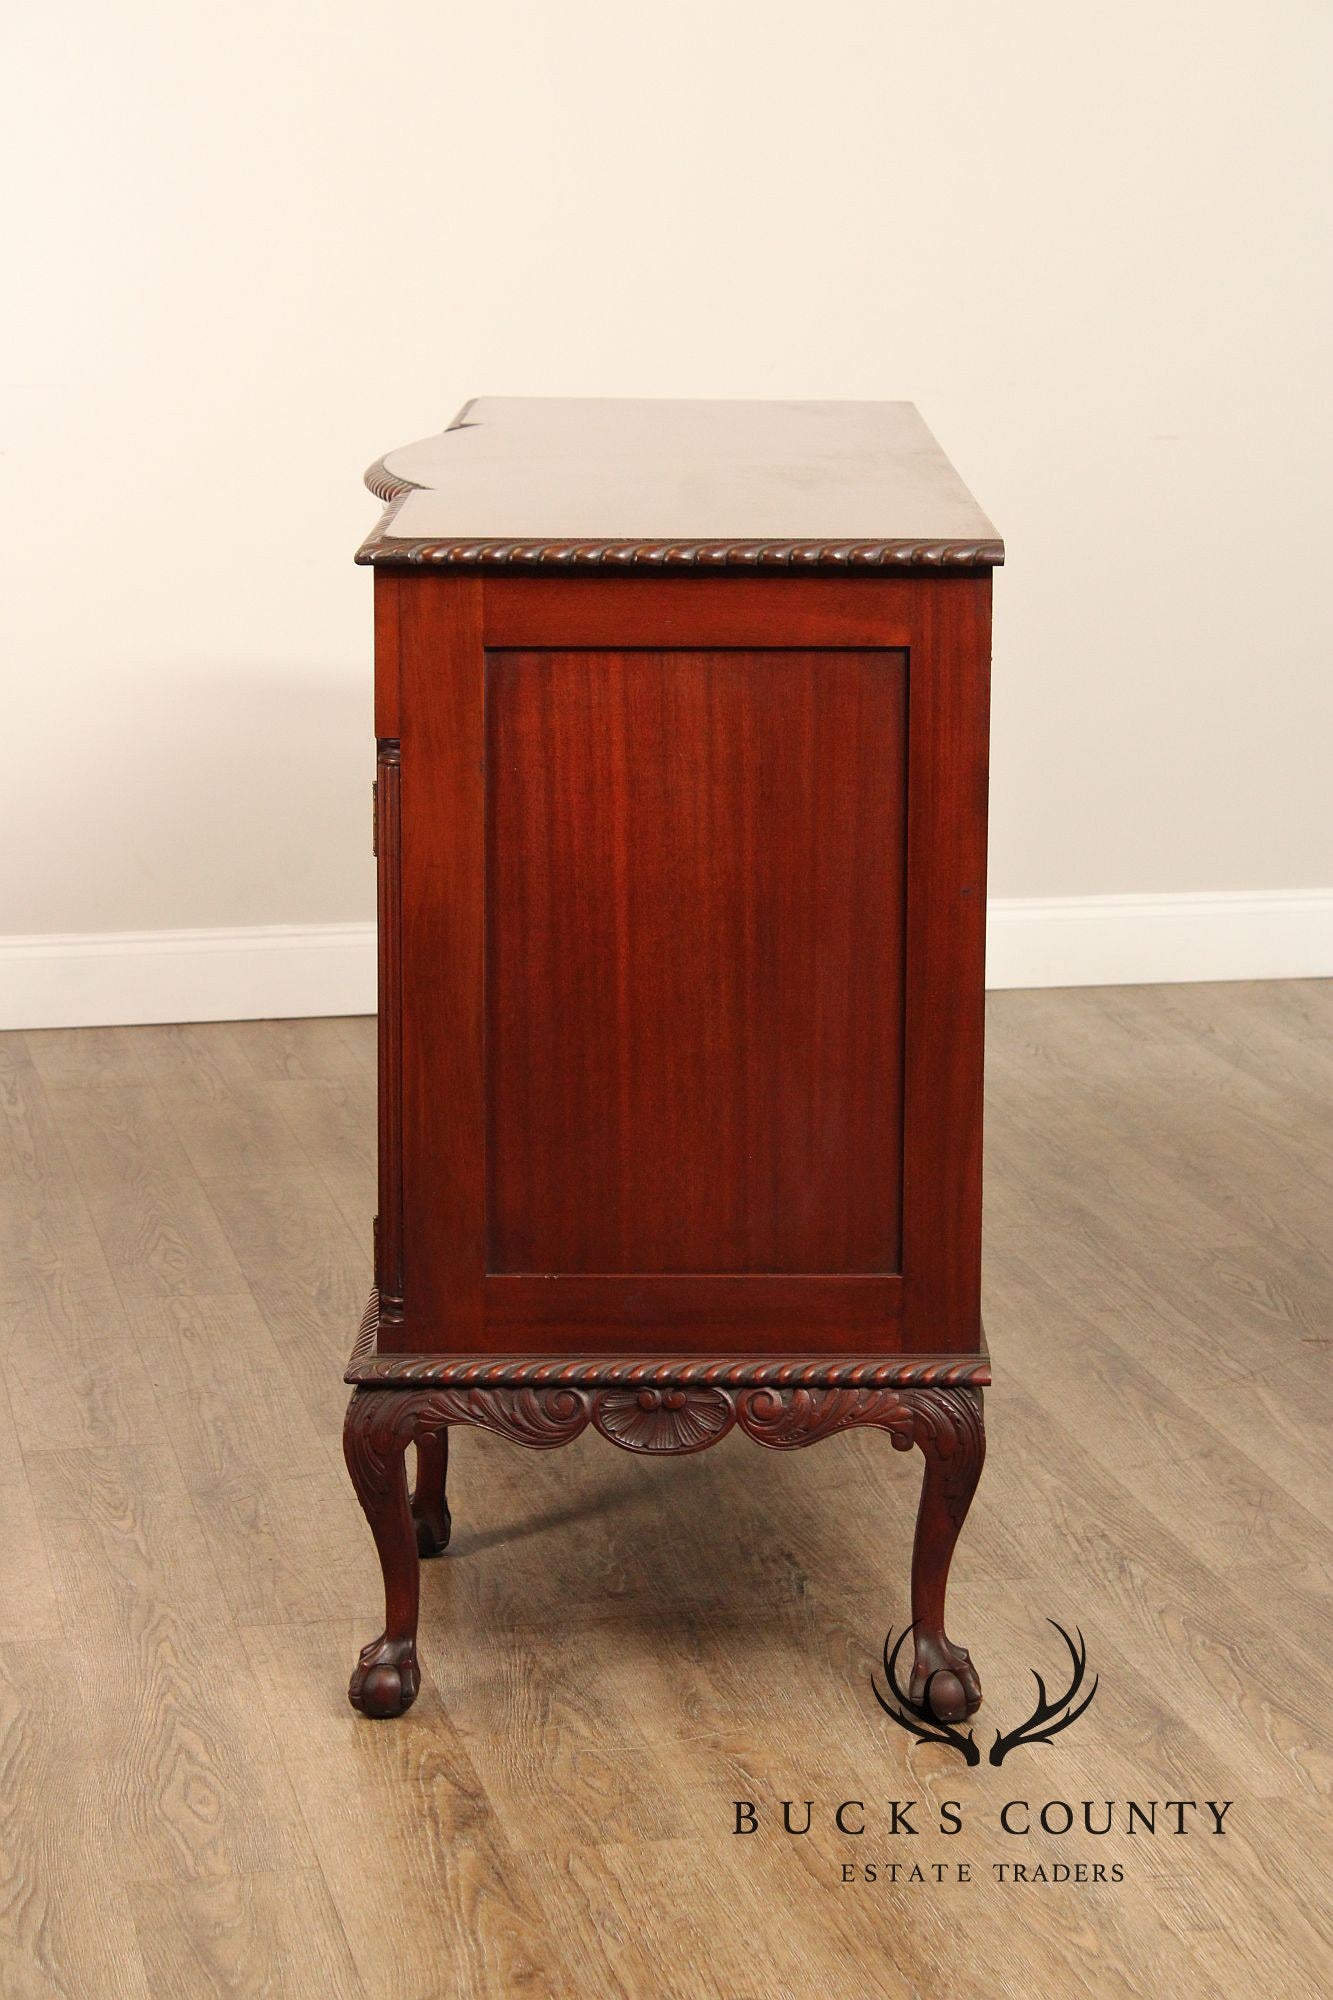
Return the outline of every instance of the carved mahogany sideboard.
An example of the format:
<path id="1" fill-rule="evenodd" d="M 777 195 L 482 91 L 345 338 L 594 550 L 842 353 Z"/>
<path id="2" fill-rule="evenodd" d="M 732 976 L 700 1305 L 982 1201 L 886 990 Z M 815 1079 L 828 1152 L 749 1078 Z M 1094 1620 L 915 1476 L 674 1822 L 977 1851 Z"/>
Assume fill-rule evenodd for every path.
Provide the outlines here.
<path id="1" fill-rule="evenodd" d="M 398 1715 L 417 1694 L 418 1559 L 446 1546 L 448 1429 L 472 1423 L 535 1449 L 565 1444 L 589 1425 L 625 1450 L 697 1452 L 734 1430 L 784 1450 L 868 1424 L 925 1458 L 912 1567 L 913 1699 L 956 1721 L 981 1701 L 976 1669 L 943 1629 L 947 1570 L 983 1464 L 982 1388 L 990 1379 L 979 1309 L 985 864 L 991 576 L 1003 547 L 909 404 L 480 400 L 442 435 L 393 453 L 366 476 L 387 510 L 357 558 L 375 568 L 380 1081 L 375 1285 L 347 1373 L 346 1459 L 384 1568 L 386 1630 L 360 1653 L 349 1697 L 368 1716 Z"/>

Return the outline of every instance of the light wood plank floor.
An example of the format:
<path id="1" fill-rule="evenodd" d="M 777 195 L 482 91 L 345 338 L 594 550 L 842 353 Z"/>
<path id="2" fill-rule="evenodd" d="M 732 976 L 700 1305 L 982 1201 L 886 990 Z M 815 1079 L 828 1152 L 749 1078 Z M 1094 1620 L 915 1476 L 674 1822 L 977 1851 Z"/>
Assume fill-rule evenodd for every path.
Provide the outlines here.
<path id="1" fill-rule="evenodd" d="M 987 1400 L 992 1454 L 954 1570 L 952 1625 L 987 1678 L 980 1742 L 1027 1712 L 1032 1665 L 1060 1672 L 1049 1616 L 1083 1629 L 1101 1688 L 1070 1732 L 977 1770 L 892 1728 L 868 1691 L 886 1626 L 902 1621 L 919 1462 L 862 1433 L 788 1457 L 733 1439 L 694 1460 L 646 1464 L 589 1438 L 546 1457 L 470 1432 L 454 1445 L 455 1546 L 424 1574 L 422 1696 L 401 1723 L 358 1721 L 343 1694 L 355 1647 L 378 1628 L 378 1566 L 340 1461 L 341 1369 L 367 1289 L 373 1184 L 373 1023 L 357 1020 L 39 1033 L 0 1038 L 4 1395 L 0 1403 L 0 1992 L 9 2000 L 187 1996 L 754 1996 L 1311 1995 L 1329 1992 L 1329 1264 L 1331 991 L 1294 984 L 1003 994 L 990 1006 L 987 1318 L 998 1383 Z M 1232 1800 L 1224 1832 L 1003 1835 L 996 1816 L 1006 1800 Z M 1120 1883 L 999 1882 L 993 1864 L 1014 1864 L 1119 1864 Z M 971 1866 L 971 1882 L 885 1883 L 891 1860 Z M 781 1799 L 817 1802 L 814 1831 L 792 1839 L 774 1826 Z M 830 1814 L 840 1799 L 865 1800 L 866 1835 L 837 1835 Z M 917 1836 L 889 1834 L 891 1800 L 916 1799 Z M 731 1833 L 735 1798 L 760 1805 L 759 1833 Z M 963 1833 L 938 1832 L 941 1801 L 961 1801 Z M 842 1883 L 843 1862 L 878 1863 L 879 1881 Z"/>

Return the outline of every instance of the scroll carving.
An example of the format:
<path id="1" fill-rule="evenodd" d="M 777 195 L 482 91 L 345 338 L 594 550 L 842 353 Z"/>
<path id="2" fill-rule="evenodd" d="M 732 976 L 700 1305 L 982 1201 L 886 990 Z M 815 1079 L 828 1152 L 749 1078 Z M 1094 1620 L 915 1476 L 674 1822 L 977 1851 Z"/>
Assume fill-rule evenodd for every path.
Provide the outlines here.
<path id="1" fill-rule="evenodd" d="M 362 1389 L 352 1398 L 347 1425 L 348 1454 L 359 1489 L 381 1492 L 385 1458 L 421 1437 L 453 1424 L 485 1428 L 531 1449 L 551 1449 L 573 1440 L 590 1424 L 620 1449 L 655 1455 L 684 1455 L 706 1449 L 737 1427 L 759 1444 L 776 1449 L 801 1448 L 860 1425 L 888 1430 L 895 1449 L 908 1450 L 916 1443 L 943 1467 L 943 1486 L 954 1510 L 963 1486 L 979 1467 L 981 1428 L 979 1404 L 969 1392 L 937 1388 L 760 1387 L 737 1390 L 705 1385 L 634 1389 L 473 1385 L 409 1389 Z M 357 1418 L 364 1398 L 365 1418 Z"/>

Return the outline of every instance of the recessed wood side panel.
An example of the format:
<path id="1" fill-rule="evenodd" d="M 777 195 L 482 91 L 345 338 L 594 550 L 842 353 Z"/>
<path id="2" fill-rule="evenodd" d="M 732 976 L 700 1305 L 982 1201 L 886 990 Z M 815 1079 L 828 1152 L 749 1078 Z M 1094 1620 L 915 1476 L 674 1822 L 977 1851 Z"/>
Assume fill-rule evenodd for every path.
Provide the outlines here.
<path id="1" fill-rule="evenodd" d="M 491 650 L 486 661 L 486 1258 L 491 1273 L 895 1273 L 900 1267 L 906 798 L 906 655 L 896 650 L 587 650 Z"/>

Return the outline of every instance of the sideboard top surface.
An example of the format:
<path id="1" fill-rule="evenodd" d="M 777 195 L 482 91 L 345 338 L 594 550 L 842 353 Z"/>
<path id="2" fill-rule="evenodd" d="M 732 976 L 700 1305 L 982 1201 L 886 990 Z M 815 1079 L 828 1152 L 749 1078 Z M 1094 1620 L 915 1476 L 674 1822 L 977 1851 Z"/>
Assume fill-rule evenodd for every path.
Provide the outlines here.
<path id="1" fill-rule="evenodd" d="M 468 403 L 445 432 L 394 451 L 370 468 L 365 481 L 387 510 L 356 558 L 366 563 L 528 569 L 786 568 L 838 570 L 885 567 L 986 569 L 1003 561 L 1003 544 L 912 405 L 900 402 L 695 401 L 486 397 Z"/>

